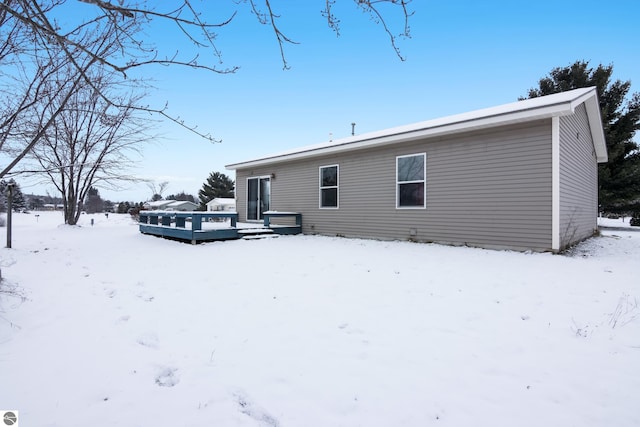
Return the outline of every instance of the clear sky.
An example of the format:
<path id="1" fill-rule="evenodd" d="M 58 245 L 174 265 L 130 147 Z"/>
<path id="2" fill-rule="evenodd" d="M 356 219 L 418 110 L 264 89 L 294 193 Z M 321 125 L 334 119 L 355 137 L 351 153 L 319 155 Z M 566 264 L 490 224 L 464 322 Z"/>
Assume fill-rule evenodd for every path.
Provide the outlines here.
<path id="1" fill-rule="evenodd" d="M 510 0 L 448 1 L 413 0 L 409 9 L 415 13 L 410 19 L 412 38 L 397 40 L 405 61 L 400 61 L 389 43 L 387 35 L 349 0 L 337 0 L 334 12 L 342 22 L 340 38 L 328 28 L 320 13 L 324 0 L 285 1 L 271 0 L 272 7 L 281 15 L 280 25 L 285 34 L 300 44 L 284 46 L 290 70 L 283 70 L 278 45 L 269 27 L 259 25 L 246 4 L 237 5 L 231 0 L 193 2 L 207 21 L 216 22 L 226 19 L 233 8 L 240 10 L 234 21 L 220 30 L 216 46 L 223 52 L 224 65 L 241 67 L 235 74 L 223 75 L 177 67 L 145 67 L 143 77 L 153 78 L 156 88 L 148 102 L 158 108 L 168 102 L 169 111 L 222 141 L 215 145 L 171 123 L 158 123 L 162 138 L 144 148 L 133 174 L 158 182 L 169 181 L 165 195 L 183 191 L 196 195 L 210 172 L 217 171 L 235 177 L 224 165 L 298 147 L 351 135 L 351 122 L 356 122 L 356 135 L 515 101 L 553 68 L 566 66 L 578 60 L 589 60 L 592 66 L 614 64 L 614 78 L 632 81 L 632 91 L 640 91 L 640 45 L 638 39 L 640 0 L 539 0 L 528 3 Z M 140 183 L 117 192 L 101 189 L 102 197 L 114 201 L 144 201 L 152 196 L 147 185 Z M 190 48 L 172 33 L 153 28 L 148 35 L 166 48 L 188 52 Z M 54 192 L 52 187 L 23 185 L 23 192 Z M 396 33 L 401 31 L 402 22 L 389 14 L 389 22 Z M 79 2 L 78 13 L 90 6 Z"/>

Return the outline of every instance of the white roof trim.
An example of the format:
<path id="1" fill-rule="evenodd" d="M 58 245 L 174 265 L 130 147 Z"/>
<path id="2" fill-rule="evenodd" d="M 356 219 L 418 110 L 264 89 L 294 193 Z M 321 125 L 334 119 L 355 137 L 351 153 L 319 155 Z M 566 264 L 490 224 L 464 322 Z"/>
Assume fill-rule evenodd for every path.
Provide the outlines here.
<path id="1" fill-rule="evenodd" d="M 261 166 L 285 161 L 301 159 L 340 152 L 409 141 L 430 137 L 440 136 L 480 129 L 572 114 L 579 105 L 585 103 L 598 162 L 607 162 L 607 153 L 595 86 L 529 99 L 494 107 L 393 128 L 292 150 L 244 162 L 230 164 L 225 167 L 232 170 Z"/>

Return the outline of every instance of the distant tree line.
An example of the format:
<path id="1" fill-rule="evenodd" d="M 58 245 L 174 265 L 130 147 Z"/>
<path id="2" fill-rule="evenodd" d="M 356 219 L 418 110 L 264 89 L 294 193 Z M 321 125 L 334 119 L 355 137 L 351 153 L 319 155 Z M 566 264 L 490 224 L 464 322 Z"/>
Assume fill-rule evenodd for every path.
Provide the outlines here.
<path id="1" fill-rule="evenodd" d="M 24 194 L 21 189 L 20 185 L 12 178 L 7 180 L 0 180 L 0 212 L 6 212 L 8 199 L 8 186 L 13 185 L 13 191 L 12 206 L 14 211 L 31 210 L 44 210 L 51 206 L 55 209 L 63 205 L 63 198 L 49 195 Z M 97 188 L 91 187 L 85 200 L 80 203 L 82 210 L 87 213 L 114 212 L 114 205 L 111 201 L 102 199 Z"/>
<path id="2" fill-rule="evenodd" d="M 234 198 L 235 182 L 225 174 L 218 172 L 211 172 L 198 194 L 198 199 L 193 195 L 182 191 L 162 198 L 161 194 L 166 188 L 169 182 L 163 182 L 158 185 L 149 185 L 153 195 L 150 200 L 164 200 L 189 201 L 193 203 L 200 203 L 199 210 L 206 210 L 206 204 L 214 198 Z M 0 212 L 6 212 L 7 188 L 9 184 L 14 184 L 14 192 L 12 205 L 15 210 L 43 210 L 52 205 L 56 208 L 64 204 L 64 198 L 48 195 L 38 195 L 32 194 L 24 195 L 18 183 L 13 178 L 6 180 L 0 180 Z M 86 197 L 78 203 L 80 211 L 90 213 L 113 212 L 123 214 L 137 212 L 144 207 L 144 202 L 123 201 L 115 203 L 109 200 L 105 200 L 101 197 L 98 189 L 92 186 L 88 189 Z"/>
<path id="3" fill-rule="evenodd" d="M 123 214 L 137 214 L 143 207 L 143 202 L 138 202 L 138 203 L 127 201 L 118 203 L 116 210 L 116 213 Z"/>

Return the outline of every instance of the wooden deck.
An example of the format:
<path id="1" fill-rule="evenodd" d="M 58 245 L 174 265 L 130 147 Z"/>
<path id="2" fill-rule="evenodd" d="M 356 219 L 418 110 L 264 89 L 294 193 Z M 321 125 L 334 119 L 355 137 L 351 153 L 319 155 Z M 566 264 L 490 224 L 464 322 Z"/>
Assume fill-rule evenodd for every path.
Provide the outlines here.
<path id="1" fill-rule="evenodd" d="M 140 211 L 139 216 L 139 229 L 141 233 L 148 234 L 195 244 L 201 242 L 237 239 L 249 236 L 253 237 L 271 234 L 281 235 L 300 234 L 302 229 L 302 214 L 293 212 L 264 212 L 264 220 L 260 223 L 238 223 L 238 214 L 234 212 L 182 212 L 160 211 Z M 286 219 L 284 224 L 273 222 L 281 219 Z"/>

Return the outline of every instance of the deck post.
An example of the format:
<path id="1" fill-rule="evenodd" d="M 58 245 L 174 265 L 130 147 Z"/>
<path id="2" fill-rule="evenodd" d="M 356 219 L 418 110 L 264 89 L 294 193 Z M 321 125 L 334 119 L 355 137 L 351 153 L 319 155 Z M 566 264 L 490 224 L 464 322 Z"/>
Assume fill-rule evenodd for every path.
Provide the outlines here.
<path id="1" fill-rule="evenodd" d="M 192 230 L 194 231 L 203 229 L 202 228 L 202 218 L 201 214 L 197 214 L 195 212 L 192 216 Z"/>

